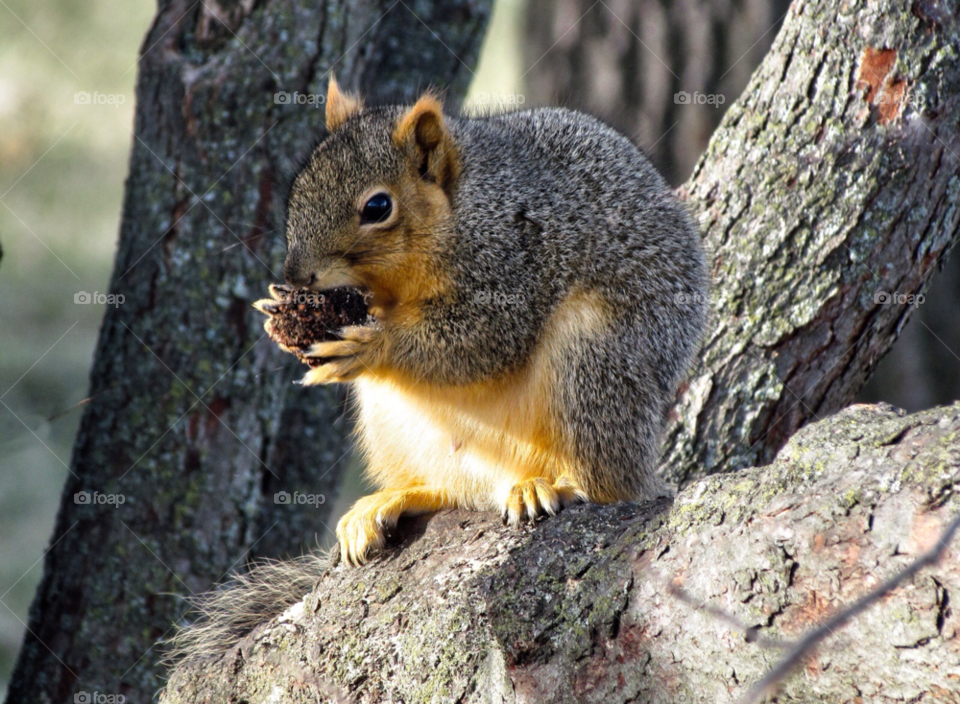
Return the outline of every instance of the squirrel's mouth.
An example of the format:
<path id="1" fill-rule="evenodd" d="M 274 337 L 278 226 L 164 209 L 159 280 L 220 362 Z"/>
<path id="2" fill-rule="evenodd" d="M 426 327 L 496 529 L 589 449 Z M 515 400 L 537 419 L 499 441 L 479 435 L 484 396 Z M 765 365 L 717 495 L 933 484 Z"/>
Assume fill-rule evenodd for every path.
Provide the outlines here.
<path id="1" fill-rule="evenodd" d="M 336 285 L 338 286 L 327 287 L 320 289 L 316 289 L 318 293 L 327 294 L 335 290 L 350 289 L 354 290 L 360 294 L 368 303 L 373 296 L 373 291 L 368 286 L 362 285 Z"/>
<path id="2" fill-rule="evenodd" d="M 324 263 L 315 271 L 313 279 L 309 286 L 311 290 L 321 292 L 339 288 L 363 288 L 365 283 L 359 279 L 354 269 L 354 264 L 348 260 L 348 254 L 338 254 L 326 257 Z"/>

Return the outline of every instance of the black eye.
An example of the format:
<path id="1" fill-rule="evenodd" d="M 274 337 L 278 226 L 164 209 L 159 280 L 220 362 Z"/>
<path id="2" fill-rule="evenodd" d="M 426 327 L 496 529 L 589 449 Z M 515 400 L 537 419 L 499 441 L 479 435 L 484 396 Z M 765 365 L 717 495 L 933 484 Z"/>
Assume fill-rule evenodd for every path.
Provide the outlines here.
<path id="1" fill-rule="evenodd" d="M 392 202 L 389 196 L 384 193 L 379 193 L 372 196 L 365 204 L 360 214 L 360 218 L 361 224 L 381 223 L 389 218 L 392 211 Z"/>

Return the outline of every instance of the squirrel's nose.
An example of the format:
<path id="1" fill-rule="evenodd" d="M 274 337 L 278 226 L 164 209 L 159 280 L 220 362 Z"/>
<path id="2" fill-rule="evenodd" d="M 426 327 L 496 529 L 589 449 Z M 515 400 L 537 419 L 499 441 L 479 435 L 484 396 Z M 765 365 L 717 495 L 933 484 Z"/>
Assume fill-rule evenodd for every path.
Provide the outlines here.
<path id="1" fill-rule="evenodd" d="M 316 280 L 316 274 L 312 272 L 306 272 L 294 266 L 285 265 L 283 271 L 284 278 L 287 283 L 294 286 L 305 288 L 309 287 Z"/>

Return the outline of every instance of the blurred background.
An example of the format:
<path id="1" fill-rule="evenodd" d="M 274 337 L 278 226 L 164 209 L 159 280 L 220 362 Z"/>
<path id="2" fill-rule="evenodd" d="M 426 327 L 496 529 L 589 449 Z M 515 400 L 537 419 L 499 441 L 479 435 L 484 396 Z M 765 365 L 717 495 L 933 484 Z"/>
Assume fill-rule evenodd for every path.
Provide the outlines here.
<path id="1" fill-rule="evenodd" d="M 0 700 L 4 695 L 56 513 L 79 419 L 103 305 L 75 303 L 75 294 L 106 291 L 113 260 L 130 145 L 138 49 L 156 7 L 150 2 L 111 0 L 52 0 L 41 5 L 23 0 L 0 0 L 0 298 L 0 630 Z M 675 185 L 686 179 L 725 109 L 739 94 L 774 39 L 788 4 L 785 0 L 746 0 L 736 3 L 707 0 L 498 0 L 466 108 L 483 110 L 557 103 L 590 110 L 634 137 Z M 960 258 L 955 257 L 927 291 L 925 301 L 862 395 L 862 401 L 883 400 L 911 411 L 960 399 L 960 324 Z M 356 471 L 336 502 L 341 510 L 363 490 Z M 123 103 L 76 102 L 79 92 L 123 95 Z M 722 101 L 677 103 L 676 92 L 724 97 Z"/>

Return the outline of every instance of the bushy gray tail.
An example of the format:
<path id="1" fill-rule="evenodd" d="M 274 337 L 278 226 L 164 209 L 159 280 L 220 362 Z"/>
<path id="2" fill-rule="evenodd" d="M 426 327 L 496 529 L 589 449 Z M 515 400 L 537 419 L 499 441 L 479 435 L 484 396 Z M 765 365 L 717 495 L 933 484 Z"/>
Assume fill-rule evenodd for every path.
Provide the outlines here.
<path id="1" fill-rule="evenodd" d="M 279 614 L 308 594 L 322 577 L 336 562 L 337 554 L 335 549 L 332 555 L 307 555 L 288 560 L 259 562 L 247 573 L 236 577 L 216 590 L 200 595 L 189 600 L 197 617 L 192 623 L 181 627 L 174 637 L 170 639 L 164 659 L 170 665 L 216 657 L 226 652 L 259 625 Z"/>

